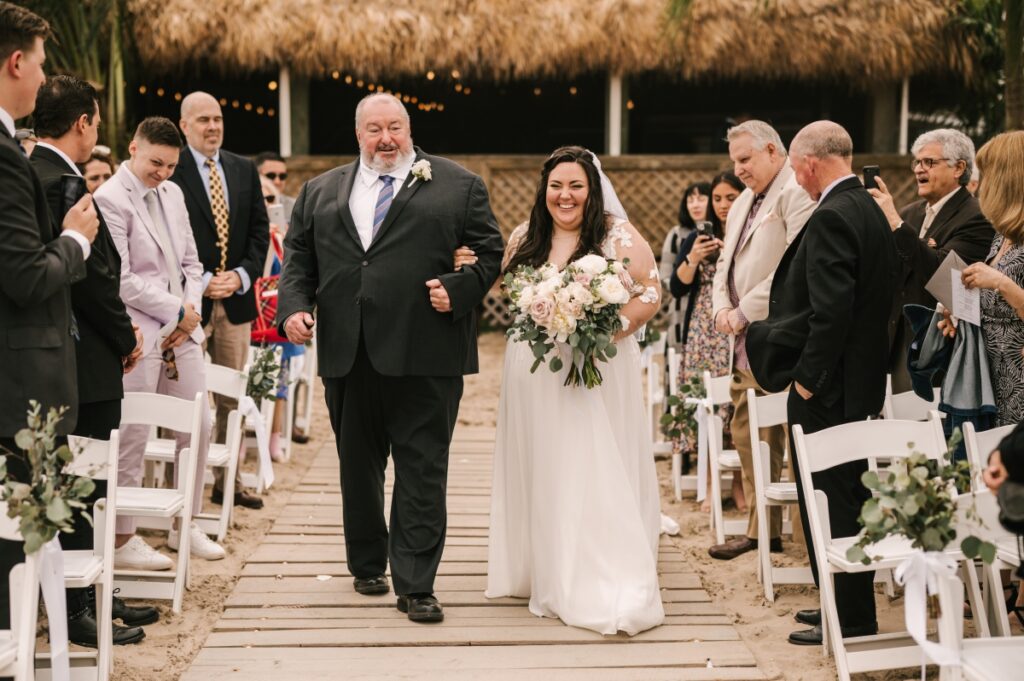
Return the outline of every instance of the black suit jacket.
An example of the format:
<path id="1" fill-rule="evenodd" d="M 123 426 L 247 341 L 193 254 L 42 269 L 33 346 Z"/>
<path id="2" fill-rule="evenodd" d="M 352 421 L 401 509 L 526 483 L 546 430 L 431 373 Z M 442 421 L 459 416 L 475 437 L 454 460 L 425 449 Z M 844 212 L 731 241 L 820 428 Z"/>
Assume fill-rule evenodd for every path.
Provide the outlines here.
<path id="1" fill-rule="evenodd" d="M 891 354 L 890 370 L 906 372 L 907 353 L 913 334 L 903 314 L 903 305 L 916 304 L 934 308 L 937 301 L 924 287 L 950 251 L 954 251 L 968 264 L 984 260 L 988 255 L 994 236 L 994 230 L 982 213 L 977 200 L 962 186 L 944 205 L 936 216 L 923 239 L 919 238 L 920 230 L 924 222 L 926 202 L 922 200 L 909 204 L 899 212 L 904 222 L 894 233 L 896 248 L 900 263 L 898 286 L 889 317 L 889 330 Z M 936 242 L 935 248 L 928 245 L 929 239 Z"/>
<path id="2" fill-rule="evenodd" d="M 503 244 L 482 180 L 452 161 L 418 152 L 417 158 L 431 162 L 431 181 L 416 180 L 411 173 L 393 201 L 376 238 L 364 252 L 347 202 L 358 173 L 358 161 L 328 172 L 305 183 L 298 197 L 284 245 L 285 260 L 279 290 L 278 322 L 283 324 L 294 312 L 318 310 L 319 372 L 324 377 L 344 377 L 352 368 L 361 335 L 373 367 L 382 374 L 392 376 L 457 376 L 478 371 L 474 310 L 499 275 Z M 454 311 L 440 314 L 431 307 L 425 282 L 439 277 L 450 297 Z M 474 250 L 479 262 L 453 273 L 452 252 L 463 243 Z"/>
<path id="3" fill-rule="evenodd" d="M 69 410 L 58 429 L 59 434 L 71 433 L 77 422 L 78 394 L 75 376 L 76 367 L 71 322 L 70 284 L 83 279 L 86 273 L 82 250 L 74 239 L 60 237 L 51 220 L 44 192 L 30 163 L 4 126 L 0 123 L 0 437 L 12 437 L 25 426 L 29 399 L 38 400 L 46 411 L 49 407 L 68 406 Z"/>
<path id="4" fill-rule="evenodd" d="M 842 398 L 846 418 L 860 418 L 881 411 L 886 385 L 887 324 L 898 268 L 892 232 L 884 215 L 857 178 L 850 177 L 832 189 L 783 256 L 772 283 L 768 319 L 750 325 L 747 336 L 747 349 L 753 374 L 765 391 L 780 392 L 795 380 L 830 407 Z"/>
<path id="5" fill-rule="evenodd" d="M 71 303 L 78 324 L 79 340 L 75 343 L 80 404 L 121 399 L 123 395 L 123 371 L 122 358 L 130 354 L 137 344 L 131 320 L 119 294 L 121 259 L 97 205 L 100 223 L 99 230 L 86 263 L 86 278 L 71 286 Z M 37 146 L 30 157 L 46 196 L 54 230 L 58 232 L 64 215 L 61 189 L 61 175 L 74 173 L 64 159 L 47 147 Z"/>
<path id="6" fill-rule="evenodd" d="M 229 229 L 227 270 L 243 267 L 250 279 L 251 287 L 245 294 L 230 296 L 222 301 L 229 321 L 238 324 L 252 321 L 257 315 L 254 287 L 257 278 L 262 275 L 269 246 L 269 223 L 258 172 L 251 160 L 221 149 L 219 153 L 224 172 L 222 180 L 226 183 L 229 214 Z M 217 245 L 217 233 L 210 203 L 197 165 L 190 149 L 187 145 L 180 152 L 179 163 L 171 180 L 182 188 L 200 260 L 206 272 L 216 272 L 220 265 L 220 251 Z M 213 300 L 204 296 L 202 303 L 202 318 L 204 324 L 208 322 Z"/>

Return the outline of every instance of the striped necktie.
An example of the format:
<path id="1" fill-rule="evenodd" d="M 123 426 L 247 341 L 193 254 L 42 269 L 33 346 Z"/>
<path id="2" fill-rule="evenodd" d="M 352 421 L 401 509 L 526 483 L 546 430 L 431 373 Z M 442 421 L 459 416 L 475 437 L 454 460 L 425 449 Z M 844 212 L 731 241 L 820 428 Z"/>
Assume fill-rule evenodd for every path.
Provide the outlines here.
<path id="1" fill-rule="evenodd" d="M 211 158 L 207 158 L 205 164 L 209 170 L 210 201 L 217 234 L 217 245 L 220 252 L 220 265 L 217 273 L 227 271 L 228 240 L 229 234 L 229 215 L 222 182 L 215 161 Z"/>
<path id="2" fill-rule="evenodd" d="M 394 197 L 394 192 L 393 183 L 395 178 L 389 175 L 383 175 L 379 177 L 383 184 L 377 199 L 374 214 L 373 224 L 371 236 L 371 243 L 376 238 Z"/>

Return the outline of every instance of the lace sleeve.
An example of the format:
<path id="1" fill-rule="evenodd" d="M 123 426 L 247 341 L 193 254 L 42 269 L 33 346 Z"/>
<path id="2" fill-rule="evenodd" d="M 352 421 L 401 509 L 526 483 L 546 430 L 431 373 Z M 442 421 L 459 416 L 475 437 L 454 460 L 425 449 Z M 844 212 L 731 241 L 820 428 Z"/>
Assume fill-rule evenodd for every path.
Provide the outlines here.
<path id="1" fill-rule="evenodd" d="M 515 228 L 510 236 L 507 244 L 502 262 L 502 271 L 504 272 L 526 234 L 528 227 L 528 222 L 523 222 Z"/>
<path id="2" fill-rule="evenodd" d="M 620 313 L 628 323 L 624 331 L 631 334 L 652 318 L 658 311 L 661 298 L 661 289 L 658 270 L 654 255 L 646 239 L 628 222 L 622 222 L 615 225 L 610 229 L 605 250 L 608 255 L 624 262 L 628 260 L 628 271 L 634 283 L 633 297 L 622 309 Z"/>

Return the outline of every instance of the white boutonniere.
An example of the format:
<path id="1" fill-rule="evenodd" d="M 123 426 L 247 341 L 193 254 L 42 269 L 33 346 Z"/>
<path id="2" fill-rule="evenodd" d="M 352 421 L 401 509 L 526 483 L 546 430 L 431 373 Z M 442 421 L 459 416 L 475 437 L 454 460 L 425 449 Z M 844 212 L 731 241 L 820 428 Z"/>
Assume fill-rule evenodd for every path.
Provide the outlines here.
<path id="1" fill-rule="evenodd" d="M 410 188 L 415 184 L 418 179 L 428 183 L 432 178 L 431 169 L 431 165 L 429 161 L 425 159 L 421 159 L 413 164 L 411 170 L 411 174 L 415 177 L 409 185 Z"/>

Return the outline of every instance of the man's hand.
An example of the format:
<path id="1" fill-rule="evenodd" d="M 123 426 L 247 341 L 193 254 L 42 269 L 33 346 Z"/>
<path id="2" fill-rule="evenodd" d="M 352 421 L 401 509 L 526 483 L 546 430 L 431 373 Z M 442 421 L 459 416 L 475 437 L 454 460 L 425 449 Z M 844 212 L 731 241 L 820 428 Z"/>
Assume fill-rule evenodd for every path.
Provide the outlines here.
<path id="1" fill-rule="evenodd" d="M 203 295 L 212 299 L 223 299 L 235 294 L 242 286 L 241 278 L 236 271 L 218 273 L 212 277 Z"/>
<path id="2" fill-rule="evenodd" d="M 185 340 L 190 336 L 179 328 L 176 328 L 167 336 L 161 344 L 161 350 L 165 350 L 169 348 L 176 348 L 183 344 Z"/>
<path id="3" fill-rule="evenodd" d="M 733 334 L 739 334 L 746 326 L 746 321 L 741 316 L 741 312 L 738 308 L 728 311 L 727 321 L 731 328 Z"/>
<path id="4" fill-rule="evenodd" d="M 123 374 L 129 373 L 134 369 L 142 355 L 144 337 L 138 325 L 133 323 L 132 326 L 135 333 L 136 341 L 136 345 L 132 352 L 127 356 L 123 358 Z"/>
<path id="5" fill-rule="evenodd" d="M 463 266 L 476 264 L 477 258 L 474 251 L 467 246 L 460 246 L 454 253 L 454 271 L 460 271 Z"/>
<path id="6" fill-rule="evenodd" d="M 798 381 L 794 381 L 793 385 L 796 390 L 802 399 L 808 400 L 813 397 L 813 393 L 808 390 L 801 385 Z"/>
<path id="7" fill-rule="evenodd" d="M 730 320 L 730 313 L 734 310 L 730 309 L 723 309 L 715 316 L 715 329 L 721 333 L 728 334 L 732 334 L 733 332 Z"/>
<path id="8" fill-rule="evenodd" d="M 87 193 L 73 206 L 69 210 L 65 216 L 62 225 L 65 230 L 71 230 L 77 232 L 83 236 L 91 243 L 95 240 L 99 226 L 99 220 L 91 195 Z"/>
<path id="9" fill-rule="evenodd" d="M 298 312 L 291 315 L 286 321 L 284 327 L 286 335 L 289 341 L 295 344 L 303 344 L 312 339 L 315 325 L 315 321 L 312 315 L 307 312 Z"/>
<path id="10" fill-rule="evenodd" d="M 184 316 L 178 324 L 176 328 L 182 331 L 187 335 L 192 333 L 201 320 L 201 316 L 196 311 L 191 303 L 184 303 Z"/>
<path id="11" fill-rule="evenodd" d="M 890 193 L 885 183 L 880 177 L 875 177 L 879 189 L 869 189 L 868 191 L 882 210 L 888 220 L 891 230 L 895 231 L 901 226 L 902 220 L 894 204 L 893 198 Z"/>
<path id="12" fill-rule="evenodd" d="M 426 282 L 429 292 L 429 297 L 432 307 L 439 312 L 445 313 L 452 311 L 451 301 L 447 292 L 439 279 L 433 279 Z"/>

